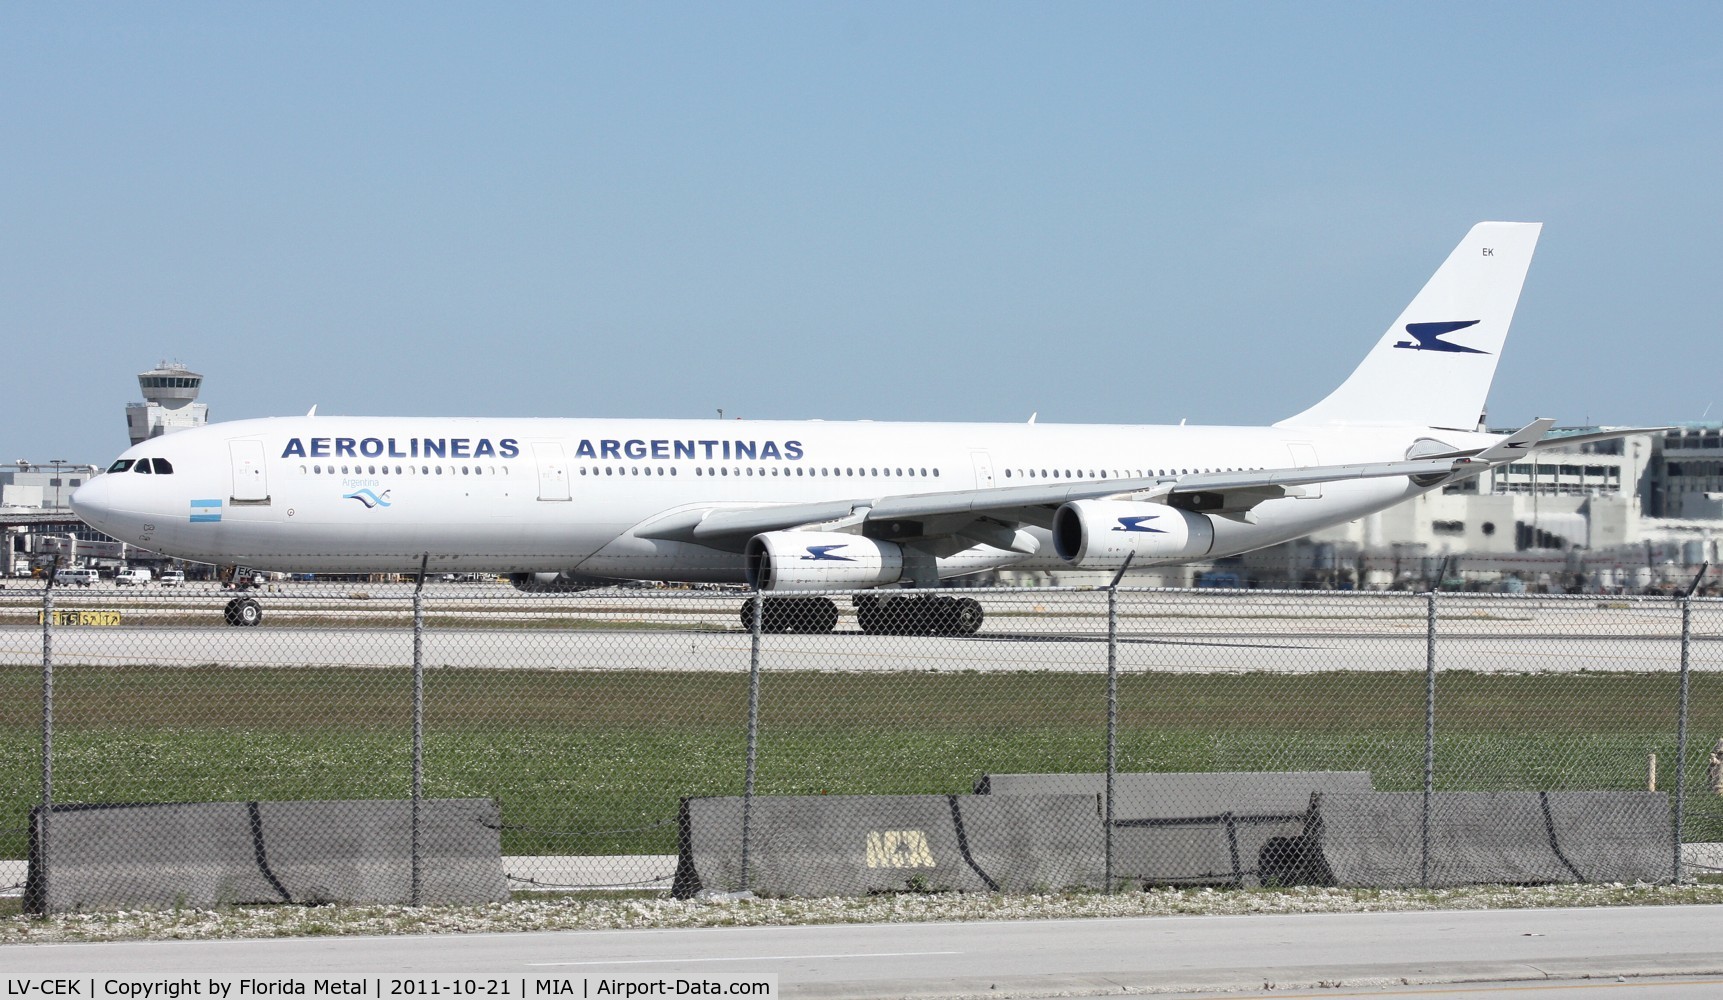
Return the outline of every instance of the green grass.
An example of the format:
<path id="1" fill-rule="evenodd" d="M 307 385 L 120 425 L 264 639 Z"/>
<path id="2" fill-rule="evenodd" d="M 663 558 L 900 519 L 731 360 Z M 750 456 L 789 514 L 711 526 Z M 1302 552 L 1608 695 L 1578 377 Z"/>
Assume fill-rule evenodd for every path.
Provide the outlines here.
<path id="1" fill-rule="evenodd" d="M 491 796 L 503 803 L 505 854 L 672 853 L 677 800 L 684 795 L 741 794 L 745 774 L 747 677 L 737 672 L 670 673 L 437 669 L 426 679 L 425 792 L 431 796 Z M 64 666 L 56 667 L 55 796 L 57 803 L 407 797 L 411 786 L 411 677 L 402 670 Z M 762 688 L 757 790 L 762 794 L 950 793 L 967 791 L 984 772 L 1100 772 L 1105 762 L 1105 685 L 1100 675 L 1034 673 L 768 674 Z M 1424 754 L 1423 674 L 1196 675 L 1155 673 L 1120 678 L 1120 768 L 1125 771 L 1369 769 L 1379 789 L 1421 789 Z M 1644 788 L 1649 753 L 1661 760 L 1661 787 L 1670 787 L 1676 740 L 1676 681 L 1669 675 L 1592 674 L 1505 676 L 1448 673 L 1440 679 L 1436 775 L 1441 789 Z M 0 857 L 23 858 L 26 810 L 40 798 L 40 673 L 36 668 L 0 667 Z M 1723 675 L 1693 676 L 1687 840 L 1723 840 L 1723 805 L 1703 787 L 1706 753 L 1723 729 Z"/>

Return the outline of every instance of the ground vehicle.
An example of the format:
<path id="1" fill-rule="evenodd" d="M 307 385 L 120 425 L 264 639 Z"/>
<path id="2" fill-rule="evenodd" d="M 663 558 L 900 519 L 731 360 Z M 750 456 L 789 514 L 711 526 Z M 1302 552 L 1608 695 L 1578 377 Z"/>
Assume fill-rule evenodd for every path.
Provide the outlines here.
<path id="1" fill-rule="evenodd" d="M 168 570 L 162 573 L 159 583 L 164 587 L 181 586 L 185 584 L 185 575 L 183 571 L 177 570 Z"/>
<path id="2" fill-rule="evenodd" d="M 54 580 L 61 585 L 77 585 L 87 587 L 92 585 L 98 581 L 99 576 L 96 570 L 89 568 L 68 568 L 58 569 Z"/>
<path id="3" fill-rule="evenodd" d="M 153 577 L 148 569 L 140 567 L 129 567 L 121 570 L 114 576 L 116 586 L 127 586 L 131 585 L 142 586 L 149 584 Z"/>

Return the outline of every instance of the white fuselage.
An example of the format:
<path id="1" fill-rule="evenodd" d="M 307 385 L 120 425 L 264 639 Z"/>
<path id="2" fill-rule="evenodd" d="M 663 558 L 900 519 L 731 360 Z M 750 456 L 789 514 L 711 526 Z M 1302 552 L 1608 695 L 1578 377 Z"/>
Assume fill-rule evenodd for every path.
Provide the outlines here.
<path id="1" fill-rule="evenodd" d="M 1014 486 L 1400 460 L 1420 437 L 1463 449 L 1494 437 L 1405 427 L 1297 428 L 1099 425 L 465 418 L 314 417 L 254 419 L 214 425 L 147 441 L 124 452 L 115 469 L 80 488 L 73 505 L 86 522 L 122 541 L 185 559 L 299 572 L 409 572 L 427 556 L 431 571 L 570 572 L 593 577 L 704 581 L 743 580 L 740 552 L 642 535 L 654 522 L 689 511 L 953 493 Z M 1377 511 L 1426 491 L 1402 477 L 1333 481 L 1257 505 L 1247 518 L 1217 518 L 1213 557 L 1255 549 Z M 980 546 L 940 561 L 939 576 L 949 577 L 991 566 L 1062 567 L 1048 545 L 1031 555 Z"/>

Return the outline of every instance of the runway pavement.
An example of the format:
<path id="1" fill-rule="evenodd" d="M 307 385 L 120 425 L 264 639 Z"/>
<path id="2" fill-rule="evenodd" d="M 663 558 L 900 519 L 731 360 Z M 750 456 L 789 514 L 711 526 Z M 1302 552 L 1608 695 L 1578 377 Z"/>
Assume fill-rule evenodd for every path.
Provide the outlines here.
<path id="1" fill-rule="evenodd" d="M 55 591 L 55 609 L 116 611 L 120 624 L 53 628 L 53 656 L 65 664 L 412 667 L 412 588 L 406 584 L 283 584 L 254 596 L 266 609 L 263 626 L 237 629 L 222 623 L 222 606 L 234 595 L 211 588 L 139 590 L 101 586 Z M 747 669 L 754 646 L 737 615 L 743 595 L 694 591 L 596 591 L 574 595 L 528 595 L 497 584 L 457 584 L 426 592 L 424 658 L 426 666 L 661 671 Z M 1123 591 L 1117 599 L 1121 671 L 1421 671 L 1425 665 L 1431 605 L 1420 595 Z M 849 597 L 837 597 L 837 633 L 763 635 L 763 665 L 791 671 L 1096 671 L 1106 663 L 1106 595 L 1100 591 L 974 590 L 988 620 L 974 636 L 878 636 L 861 633 Z M 1669 598 L 1575 598 L 1442 595 L 1435 606 L 1438 667 L 1482 672 L 1675 671 L 1680 663 L 1680 608 Z M 0 663 L 41 664 L 40 591 L 0 591 Z M 1723 669 L 1723 603 L 1704 602 L 1695 609 L 1690 653 L 1694 669 Z"/>
<path id="2" fill-rule="evenodd" d="M 284 584 L 254 595 L 266 609 L 262 627 L 236 628 L 222 624 L 221 609 L 232 594 L 215 589 L 57 589 L 55 609 L 118 611 L 119 626 L 62 626 L 53 631 L 54 656 L 61 663 L 185 665 L 402 667 L 412 665 L 411 586 L 403 584 L 324 585 Z M 738 617 L 742 594 L 615 590 L 566 595 L 525 595 L 500 585 L 444 585 L 426 592 L 424 658 L 430 666 L 518 669 L 746 670 L 753 646 Z M 1429 606 L 1421 595 L 1396 594 L 1171 592 L 1120 592 L 1118 622 L 1120 670 L 1272 671 L 1387 671 L 1424 669 Z M 770 669 L 826 671 L 937 670 L 1092 671 L 1105 665 L 1106 595 L 1099 591 L 998 589 L 965 592 L 981 601 L 989 617 L 977 636 L 866 636 L 857 627 L 850 596 L 835 598 L 841 613 L 834 635 L 765 635 L 761 650 Z M 1440 595 L 1436 609 L 1438 667 L 1484 672 L 1667 671 L 1679 666 L 1680 612 L 1673 600 L 1471 595 Z M 41 663 L 40 591 L 0 591 L 0 664 Z M 1723 605 L 1708 601 L 1696 611 L 1690 652 L 1695 669 L 1723 669 Z"/>
<path id="3" fill-rule="evenodd" d="M 307 626 L 282 613 L 258 628 L 153 624 L 144 615 L 119 628 L 59 628 L 52 639 L 55 660 L 62 663 L 182 665 L 410 667 L 414 650 L 410 624 L 387 628 L 365 620 Z M 751 635 L 722 622 L 684 623 L 675 629 L 616 621 L 601 628 L 500 627 L 476 621 L 428 628 L 423 637 L 423 662 L 432 667 L 605 670 L 746 670 L 752 653 Z M 1121 629 L 1118 664 L 1121 671 L 1422 671 L 1427 657 L 1422 622 L 1414 629 L 1338 632 L 1329 621 L 1279 621 L 1274 628 L 1222 628 L 1213 623 L 1174 622 Z M 1105 631 L 1024 627 L 1018 619 L 1005 618 L 967 637 L 865 635 L 850 626 L 830 635 L 767 635 L 762 638 L 763 663 L 775 670 L 846 671 L 954 670 L 1097 671 L 1106 665 Z M 1437 657 L 1439 669 L 1500 673 L 1603 671 L 1654 672 L 1679 669 L 1679 633 L 1549 631 L 1516 626 L 1492 632 L 1453 628 L 1438 631 Z M 25 665 L 41 663 L 42 629 L 33 624 L 0 626 L 0 663 Z M 1723 638 L 1699 634 L 1690 645 L 1694 669 L 1723 670 Z"/>

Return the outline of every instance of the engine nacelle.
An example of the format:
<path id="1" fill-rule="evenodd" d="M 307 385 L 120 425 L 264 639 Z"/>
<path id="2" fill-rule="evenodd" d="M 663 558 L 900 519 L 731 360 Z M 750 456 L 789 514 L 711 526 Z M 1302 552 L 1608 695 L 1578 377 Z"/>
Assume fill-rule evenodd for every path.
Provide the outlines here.
<path id="1" fill-rule="evenodd" d="M 1052 533 L 1055 550 L 1059 557 L 1079 568 L 1117 568 L 1128 556 L 1134 554 L 1134 564 L 1199 558 L 1211 552 L 1214 541 L 1214 527 L 1210 517 L 1162 504 L 1126 501 L 1083 500 L 1066 503 L 1056 511 Z"/>
<path id="2" fill-rule="evenodd" d="M 599 588 L 612 585 L 617 581 L 579 576 L 565 571 L 558 573 L 541 572 L 537 573 L 510 573 L 507 580 L 517 589 L 529 593 L 566 593 Z"/>
<path id="3" fill-rule="evenodd" d="M 809 591 L 857 589 L 898 583 L 903 571 L 903 551 L 898 544 L 857 535 L 837 532 L 777 531 L 760 534 L 749 540 L 745 552 L 745 566 L 748 583 L 761 591 Z"/>

